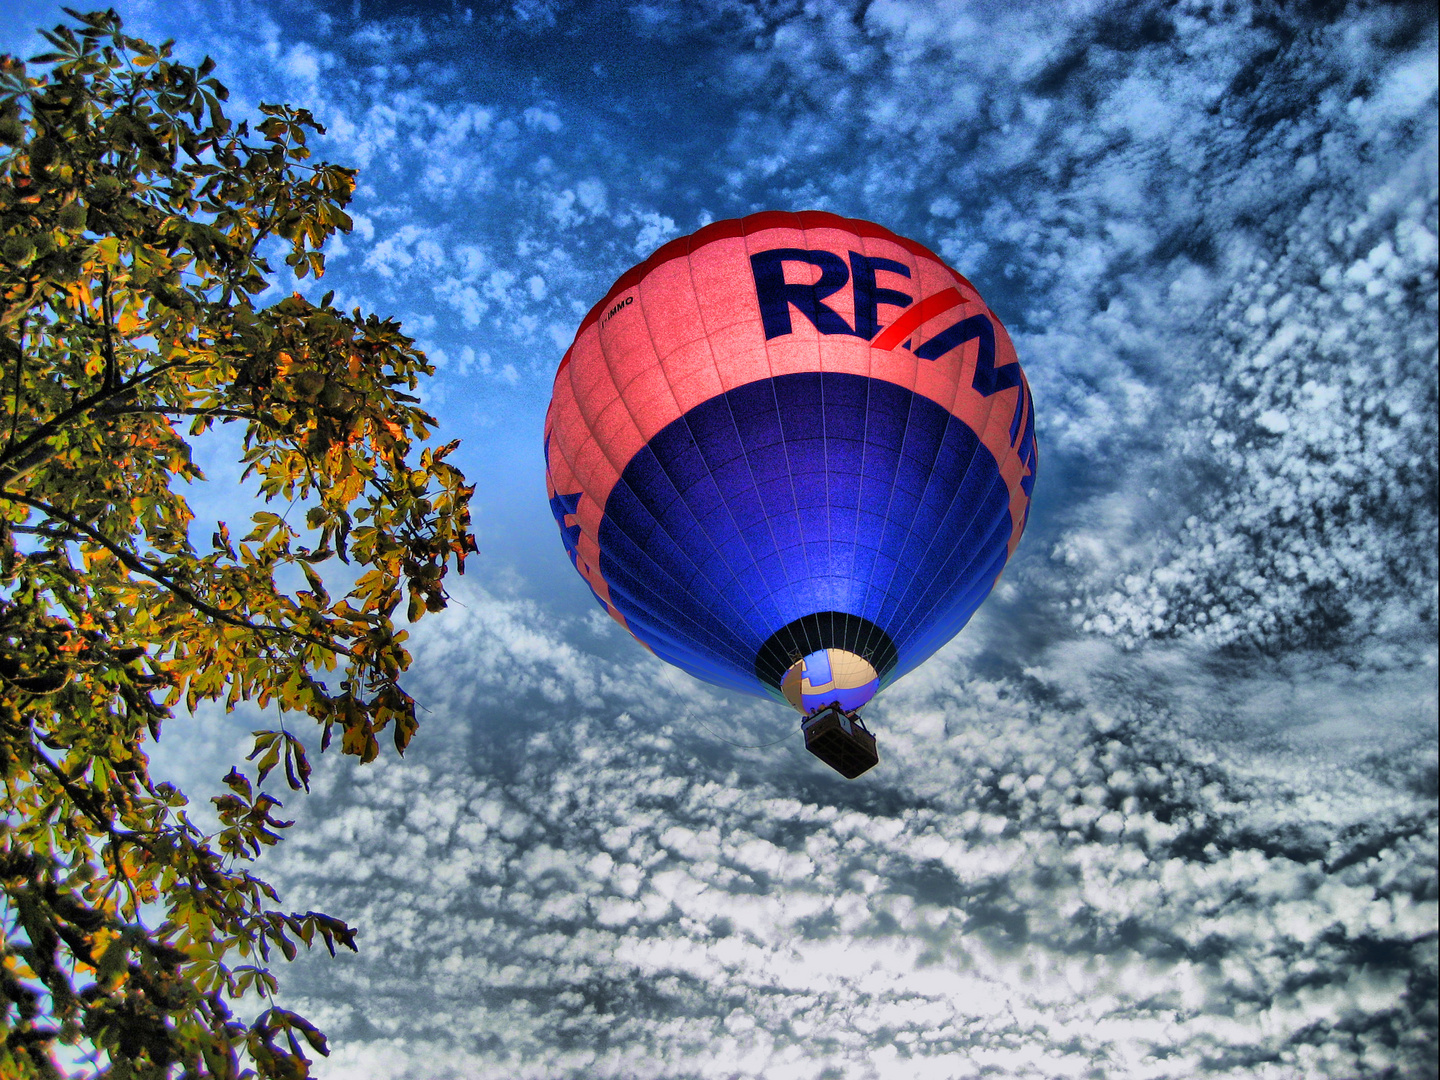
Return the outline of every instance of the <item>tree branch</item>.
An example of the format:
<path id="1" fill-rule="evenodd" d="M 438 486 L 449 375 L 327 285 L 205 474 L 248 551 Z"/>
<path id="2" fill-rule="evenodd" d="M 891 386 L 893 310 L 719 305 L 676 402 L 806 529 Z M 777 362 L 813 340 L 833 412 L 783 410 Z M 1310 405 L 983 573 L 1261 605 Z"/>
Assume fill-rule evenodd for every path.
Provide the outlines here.
<path id="1" fill-rule="evenodd" d="M 94 807 L 90 794 L 75 785 L 73 780 L 32 741 L 30 748 L 38 761 L 52 774 L 77 808 L 100 830 L 110 838 L 111 857 L 117 873 L 111 880 L 123 883 L 131 898 L 131 913 L 135 921 L 139 922 L 141 905 L 133 881 L 124 865 L 122 843 L 127 841 L 136 845 L 153 858 L 160 857 L 151 843 L 153 836 L 128 829 L 117 829 L 114 823 Z"/>
<path id="2" fill-rule="evenodd" d="M 116 829 L 113 823 L 94 809 L 89 794 L 76 786 L 63 770 L 32 742 L 30 748 L 36 758 L 57 780 L 75 804 L 95 826 L 114 841 L 128 840 L 145 847 L 141 834 L 128 830 L 121 831 Z"/>
<path id="3" fill-rule="evenodd" d="M 13 447 L 17 431 L 20 408 L 20 398 L 24 358 L 24 337 L 27 326 L 28 311 L 21 319 L 15 347 L 16 372 L 12 394 L 12 413 L 10 427 L 6 445 L 6 454 Z"/>
<path id="4" fill-rule="evenodd" d="M 258 624 L 212 605 L 154 565 L 80 520 L 43 501 L 21 494 L 0 492 L 0 500 L 8 500 L 27 505 L 68 526 L 72 530 L 111 552 L 128 568 L 158 583 L 199 612 L 225 624 L 244 629 L 261 636 L 271 633 L 279 633 L 355 659 L 361 659 L 353 650 L 345 646 L 293 628 L 268 624 Z"/>
<path id="5" fill-rule="evenodd" d="M 67 542 L 77 541 L 82 538 L 75 533 L 58 531 L 44 526 L 34 526 L 21 524 L 9 526 L 11 532 L 36 535 L 49 539 L 61 540 Z"/>
<path id="6" fill-rule="evenodd" d="M 106 416 L 134 414 L 183 415 L 219 417 L 226 419 L 242 419 L 261 424 L 269 424 L 262 415 L 235 410 L 211 408 L 175 408 L 159 406 L 122 406 L 97 410 Z"/>
<path id="7" fill-rule="evenodd" d="M 58 432 L 65 424 L 105 401 L 124 397 L 145 383 L 161 374 L 199 361 L 185 359 L 167 362 L 137 375 L 131 380 L 108 389 L 104 389 L 79 400 L 47 421 L 21 443 L 0 455 L 0 495 L 6 494 L 5 489 L 9 484 L 47 459 L 50 452 L 42 444 Z M 36 449 L 44 449 L 45 453 L 35 454 Z"/>
<path id="8" fill-rule="evenodd" d="M 101 312 L 105 368 L 101 386 L 105 390 L 113 390 L 119 381 L 118 365 L 115 354 L 112 327 L 114 308 L 110 293 L 110 275 L 108 268 L 102 272 L 101 285 Z"/>

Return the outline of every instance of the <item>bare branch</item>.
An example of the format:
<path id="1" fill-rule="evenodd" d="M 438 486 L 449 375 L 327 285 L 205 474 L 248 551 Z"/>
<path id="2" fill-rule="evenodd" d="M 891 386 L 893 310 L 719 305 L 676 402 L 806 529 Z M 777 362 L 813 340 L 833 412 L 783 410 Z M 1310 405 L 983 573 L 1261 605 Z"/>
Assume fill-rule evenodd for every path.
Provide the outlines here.
<path id="1" fill-rule="evenodd" d="M 269 420 L 260 414 L 228 409 L 199 407 L 193 408 L 178 408 L 162 406 L 119 406 L 103 408 L 97 411 L 106 416 L 143 414 L 170 416 L 206 416 L 227 419 L 241 419 L 270 426 Z"/>

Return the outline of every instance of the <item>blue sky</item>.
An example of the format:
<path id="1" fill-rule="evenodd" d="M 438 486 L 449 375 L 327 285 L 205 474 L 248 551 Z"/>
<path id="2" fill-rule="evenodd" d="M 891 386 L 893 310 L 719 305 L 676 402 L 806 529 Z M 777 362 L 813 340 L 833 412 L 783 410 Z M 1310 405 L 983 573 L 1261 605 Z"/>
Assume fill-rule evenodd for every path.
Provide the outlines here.
<path id="1" fill-rule="evenodd" d="M 265 866 L 294 908 L 322 907 L 361 927 L 359 957 L 298 961 L 282 977 L 288 1001 L 329 1028 L 335 1077 L 1336 1077 L 1433 1075 L 1436 1018 L 1437 24 L 1431 5 L 832 3 L 505 4 L 121 3 L 130 30 L 216 59 L 238 116 L 261 100 L 307 105 L 330 130 L 320 153 L 361 169 L 353 232 L 334 245 L 320 292 L 401 318 L 439 367 L 424 393 L 473 481 L 480 548 L 446 613 L 417 626 L 411 686 L 426 708 L 412 753 L 362 769 L 327 759 L 286 845 Z M 780 708 L 719 693 L 659 664 L 603 617 L 566 561 L 545 499 L 540 433 L 552 375 L 582 316 L 618 275 L 663 242 L 713 220 L 768 209 L 822 209 L 873 220 L 931 246 L 971 279 L 1011 330 L 1035 394 L 1043 463 L 1027 534 L 996 593 L 960 637 L 874 703 L 883 766 L 848 785 L 805 754 Z M 154 760 L 203 803 L 258 718 L 208 712 L 170 724 Z M 0 49 L 39 51 L 28 29 L 59 20 L 59 6 L 19 1 L 0 14 Z M 223 441 L 209 448 L 201 513 L 233 514 L 238 495 Z"/>

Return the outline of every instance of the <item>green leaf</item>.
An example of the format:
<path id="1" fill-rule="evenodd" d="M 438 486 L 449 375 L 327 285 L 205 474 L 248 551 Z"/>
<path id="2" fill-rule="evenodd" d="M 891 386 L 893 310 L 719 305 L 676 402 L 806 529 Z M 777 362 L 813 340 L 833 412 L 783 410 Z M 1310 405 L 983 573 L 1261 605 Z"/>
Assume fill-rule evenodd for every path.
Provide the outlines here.
<path id="1" fill-rule="evenodd" d="M 280 748 L 272 745 L 257 764 L 258 780 L 262 783 L 269 773 L 278 764 Z"/>
<path id="2" fill-rule="evenodd" d="M 247 778 L 232 766 L 230 771 L 224 778 L 224 783 L 240 794 L 248 800 L 251 795 L 251 787 Z"/>
<path id="3" fill-rule="evenodd" d="M 126 968 L 130 949 L 122 936 L 118 936 L 109 941 L 95 965 L 97 979 L 102 985 L 110 982 Z"/>

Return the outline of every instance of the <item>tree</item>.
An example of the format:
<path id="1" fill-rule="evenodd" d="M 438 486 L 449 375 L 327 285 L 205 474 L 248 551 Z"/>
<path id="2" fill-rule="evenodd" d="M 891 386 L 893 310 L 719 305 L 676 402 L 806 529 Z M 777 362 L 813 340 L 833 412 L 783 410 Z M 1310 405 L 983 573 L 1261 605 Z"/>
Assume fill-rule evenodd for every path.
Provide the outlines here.
<path id="1" fill-rule="evenodd" d="M 291 789 L 307 788 L 310 768 L 302 741 L 285 726 L 255 732 L 251 777 L 233 768 L 215 802 L 220 828 L 209 835 L 190 820 L 182 792 L 150 778 L 145 748 L 179 707 L 248 701 L 312 717 L 343 752 L 371 762 L 386 728 L 402 753 L 416 728 L 415 705 L 397 681 L 411 660 L 392 616 L 403 599 L 410 620 L 445 607 L 444 573 L 473 549 L 465 478 L 446 460 L 457 444 L 426 445 L 434 424 L 411 391 L 432 368 L 395 322 L 291 296 L 257 307 L 274 276 L 266 254 L 281 251 L 296 277 L 321 276 L 326 238 L 348 229 L 353 170 L 308 160 L 307 137 L 324 131 L 305 109 L 262 104 L 255 129 L 227 120 L 210 59 L 195 68 L 124 32 L 116 14 L 67 12 L 73 22 L 45 35 L 54 50 L 29 62 L 0 57 L 0 341 L 5 411 L 0 417 L 0 766 L 5 792 L 0 847 L 4 940 L 0 961 L 0 1075 L 55 1077 L 60 1044 L 103 1051 L 115 1076 L 240 1076 L 247 1063 L 262 1077 L 308 1076 L 308 1052 L 326 1053 L 325 1037 L 304 1019 L 273 1004 L 272 955 L 295 956 L 298 943 L 356 948 L 352 928 L 323 912 L 290 913 L 246 864 L 281 836 L 280 801 L 256 786 L 276 769 Z M 243 425 L 243 464 L 269 503 L 240 538 L 219 522 L 207 543 L 176 481 L 201 481 L 191 441 L 218 423 Z M 250 991 L 272 1000 L 252 1023 L 236 1018 L 229 1005 Z M 355 584 L 333 599 L 321 571 L 348 562 Z"/>

